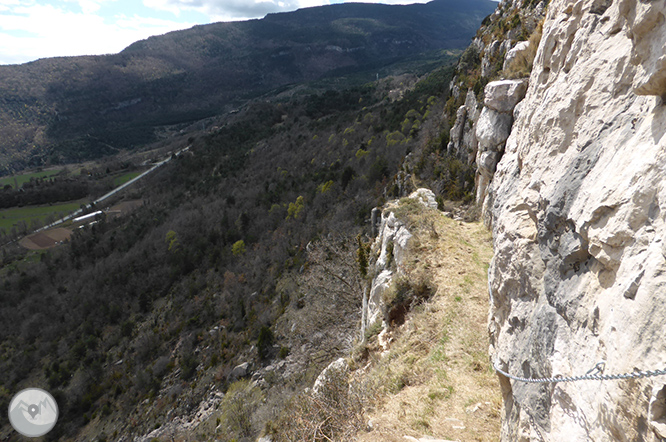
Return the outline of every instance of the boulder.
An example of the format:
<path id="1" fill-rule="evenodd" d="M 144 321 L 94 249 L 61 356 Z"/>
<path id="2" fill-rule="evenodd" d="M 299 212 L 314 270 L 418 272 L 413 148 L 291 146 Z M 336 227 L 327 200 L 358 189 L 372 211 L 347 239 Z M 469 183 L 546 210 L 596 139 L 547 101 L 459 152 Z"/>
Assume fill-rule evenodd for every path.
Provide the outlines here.
<path id="1" fill-rule="evenodd" d="M 507 51 L 503 65 L 503 69 L 506 70 L 510 65 L 519 55 L 524 53 L 528 50 L 530 45 L 529 41 L 522 41 L 517 43 L 514 47 Z"/>
<path id="2" fill-rule="evenodd" d="M 425 207 L 433 209 L 438 209 L 438 204 L 436 200 L 435 194 L 429 189 L 425 188 L 420 188 L 410 194 L 409 198 L 415 199 L 422 203 Z"/>
<path id="3" fill-rule="evenodd" d="M 480 152 L 490 150 L 495 151 L 499 151 L 503 150 L 503 146 L 510 134 L 512 123 L 512 115 L 507 113 L 501 113 L 488 107 L 484 107 L 477 123 L 476 130 L 476 136 L 478 140 Z"/>
<path id="4" fill-rule="evenodd" d="M 495 172 L 497 164 L 499 160 L 500 154 L 494 151 L 486 151 L 480 153 L 477 161 L 477 165 L 479 172 L 491 176 Z"/>
<path id="5" fill-rule="evenodd" d="M 315 381 L 312 390 L 314 396 L 321 394 L 328 383 L 337 381 L 340 376 L 346 375 L 349 370 L 349 366 L 345 358 L 339 358 L 327 366 L 319 375 Z"/>
<path id="6" fill-rule="evenodd" d="M 521 101 L 525 96 L 528 84 L 528 79 L 520 79 L 518 80 L 504 80 L 491 82 L 487 84 L 484 90 L 484 105 L 489 108 L 498 112 L 507 113 L 512 112 L 517 103 Z"/>
<path id="7" fill-rule="evenodd" d="M 250 363 L 246 362 L 236 366 L 229 374 L 227 378 L 229 383 L 241 379 L 248 375 Z"/>

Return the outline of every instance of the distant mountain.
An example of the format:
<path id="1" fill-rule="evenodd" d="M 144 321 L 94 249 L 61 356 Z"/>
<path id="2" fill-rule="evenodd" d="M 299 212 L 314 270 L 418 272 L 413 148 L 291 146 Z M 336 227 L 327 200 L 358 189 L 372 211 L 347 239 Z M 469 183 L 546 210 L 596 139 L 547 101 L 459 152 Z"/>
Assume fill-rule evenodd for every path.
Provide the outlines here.
<path id="1" fill-rule="evenodd" d="M 303 9 L 291 13 L 271 14 L 260 20 L 205 25 L 139 41 L 116 55 L 44 59 L 21 65 L 0 67 L 0 174 L 30 166 L 83 160 L 113 153 L 120 149 L 133 148 L 154 141 L 159 127 L 195 121 L 230 110 L 238 101 L 263 94 L 282 86 L 363 71 L 376 71 L 418 53 L 465 48 L 484 17 L 491 13 L 498 3 L 486 0 L 435 0 L 426 4 L 394 6 L 372 4 L 343 4 Z"/>

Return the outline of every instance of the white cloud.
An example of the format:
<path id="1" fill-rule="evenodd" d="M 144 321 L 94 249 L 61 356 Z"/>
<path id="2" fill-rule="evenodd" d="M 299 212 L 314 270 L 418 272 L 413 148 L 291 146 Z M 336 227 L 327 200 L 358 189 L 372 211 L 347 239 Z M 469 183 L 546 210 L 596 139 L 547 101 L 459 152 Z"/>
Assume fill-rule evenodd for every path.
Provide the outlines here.
<path id="1" fill-rule="evenodd" d="M 64 2 L 78 5 L 84 14 L 90 14 L 97 13 L 101 8 L 103 4 L 110 3 L 118 0 L 64 0 Z"/>
<path id="2" fill-rule="evenodd" d="M 145 6 L 156 10 L 165 11 L 178 15 L 185 10 L 193 10 L 204 14 L 210 17 L 212 21 L 223 21 L 240 20 L 263 17 L 269 13 L 292 11 L 300 8 L 332 4 L 330 0 L 286 0 L 282 1 L 276 0 L 142 0 Z"/>
<path id="3" fill-rule="evenodd" d="M 79 0 L 79 4 L 84 14 L 91 14 L 97 12 L 101 7 L 100 3 L 97 2 L 92 0 Z"/>
<path id="4" fill-rule="evenodd" d="M 181 17 L 195 17 L 187 13 L 195 12 L 208 22 L 240 20 L 262 17 L 269 13 L 293 11 L 300 8 L 326 5 L 341 2 L 341 0 L 141 0 L 143 5 L 162 17 L 170 17 L 163 12 L 173 13 L 173 19 L 158 19 L 138 10 L 140 0 L 0 0 L 0 64 L 20 63 L 46 57 L 116 53 L 136 41 L 175 30 L 188 28 L 202 22 L 187 22 Z M 133 10 L 125 15 L 103 16 L 106 4 L 117 2 L 114 9 L 125 6 Z M 424 3 L 428 0 L 379 0 L 384 4 Z M 379 3 L 372 0 L 353 0 L 368 3 Z"/>
<path id="5" fill-rule="evenodd" d="M 81 7 L 83 12 L 74 12 L 51 5 L 32 4 L 28 6 L 14 6 L 10 11 L 0 14 L 0 64 L 19 63 L 46 57 L 116 53 L 138 40 L 144 39 L 152 35 L 162 34 L 173 30 L 191 27 L 196 23 L 187 23 L 134 16 L 119 16 L 110 22 L 94 12 L 94 6 Z M 89 3 L 102 3 L 98 0 Z M 83 4 L 87 0 L 79 0 Z"/>

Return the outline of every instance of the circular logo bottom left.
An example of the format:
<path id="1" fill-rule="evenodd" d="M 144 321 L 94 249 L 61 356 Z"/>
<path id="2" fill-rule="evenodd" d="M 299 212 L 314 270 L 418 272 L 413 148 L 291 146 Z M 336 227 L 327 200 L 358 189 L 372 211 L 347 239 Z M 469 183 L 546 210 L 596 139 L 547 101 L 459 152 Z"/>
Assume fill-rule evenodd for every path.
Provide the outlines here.
<path id="1" fill-rule="evenodd" d="M 45 435 L 54 427 L 58 417 L 58 407 L 56 402 L 52 395 L 44 390 L 36 388 L 29 388 L 21 391 L 14 396 L 9 406 L 9 419 L 12 426 L 16 431 L 25 436 L 30 437 L 37 437 Z"/>

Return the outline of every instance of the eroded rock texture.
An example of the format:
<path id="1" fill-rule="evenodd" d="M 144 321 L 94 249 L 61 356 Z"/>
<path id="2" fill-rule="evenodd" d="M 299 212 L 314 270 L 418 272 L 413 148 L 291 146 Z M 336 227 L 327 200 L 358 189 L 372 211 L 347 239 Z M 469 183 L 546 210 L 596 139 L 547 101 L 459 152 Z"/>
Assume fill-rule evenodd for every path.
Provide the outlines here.
<path id="1" fill-rule="evenodd" d="M 605 373 L 619 373 L 666 368 L 666 172 L 666 50 L 665 1 L 609 0 L 551 0 L 527 93 L 520 107 L 485 198 L 485 216 L 493 231 L 495 255 L 490 268 L 491 311 L 489 319 L 492 357 L 508 372 L 527 377 L 583 374 L 601 360 L 606 361 Z M 539 434 L 549 441 L 659 441 L 666 436 L 666 376 L 633 380 L 576 382 L 551 385 L 526 384 L 501 378 L 505 402 L 502 441 L 541 440 Z"/>

